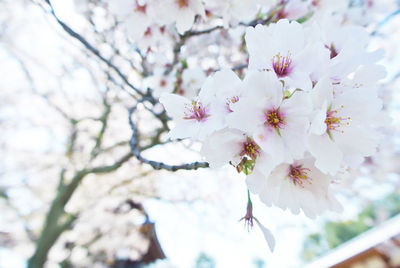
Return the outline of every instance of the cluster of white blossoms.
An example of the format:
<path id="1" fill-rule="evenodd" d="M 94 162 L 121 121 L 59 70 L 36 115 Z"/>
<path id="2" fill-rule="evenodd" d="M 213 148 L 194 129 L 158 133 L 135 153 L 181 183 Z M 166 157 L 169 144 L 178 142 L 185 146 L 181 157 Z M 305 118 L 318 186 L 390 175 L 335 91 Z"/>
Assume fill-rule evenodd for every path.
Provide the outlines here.
<path id="1" fill-rule="evenodd" d="M 384 67 L 376 64 L 381 56 L 380 51 L 367 52 L 368 33 L 360 26 L 342 26 L 329 17 L 319 24 L 315 22 L 305 25 L 283 19 L 267 26 L 259 25 L 247 28 L 245 38 L 249 59 L 248 70 L 244 78 L 240 79 L 233 70 L 221 70 L 206 79 L 197 97 L 189 99 L 182 96 L 168 93 L 162 95 L 160 101 L 177 125 L 168 133 L 171 139 L 193 138 L 202 141 L 202 154 L 214 169 L 226 164 L 234 165 L 238 171 L 247 174 L 246 182 L 249 190 L 260 197 L 261 201 L 268 205 L 274 205 L 297 214 L 301 210 L 309 217 L 313 218 L 327 210 L 339 211 L 341 206 L 332 194 L 331 186 L 340 174 L 358 167 L 366 156 L 371 156 L 376 150 L 379 138 L 378 128 L 383 123 L 382 102 L 378 97 L 377 81 L 385 76 Z"/>
<path id="2" fill-rule="evenodd" d="M 154 35 L 159 37 L 164 35 L 165 26 L 175 26 L 178 33 L 182 34 L 191 29 L 197 19 L 206 22 L 210 22 L 216 19 L 222 19 L 224 27 L 249 22 L 255 19 L 259 14 L 270 13 L 270 16 L 276 19 L 285 18 L 294 20 L 306 17 L 313 13 L 338 12 L 345 12 L 349 6 L 349 1 L 345 0 L 254 0 L 220 0 L 216 1 L 212 0 L 116 0 L 110 1 L 102 0 L 109 11 L 112 14 L 121 22 L 128 36 L 134 40 L 140 41 Z M 383 1 L 369 0 L 369 2 L 352 9 L 351 17 L 361 21 L 366 19 L 365 13 L 370 14 L 373 8 L 378 9 L 377 5 Z M 385 0 L 383 6 L 393 2 L 395 0 Z M 155 36 L 150 40 L 158 39 Z M 83 0 L 75 0 L 80 2 Z M 366 8 L 370 10 L 363 10 Z"/>

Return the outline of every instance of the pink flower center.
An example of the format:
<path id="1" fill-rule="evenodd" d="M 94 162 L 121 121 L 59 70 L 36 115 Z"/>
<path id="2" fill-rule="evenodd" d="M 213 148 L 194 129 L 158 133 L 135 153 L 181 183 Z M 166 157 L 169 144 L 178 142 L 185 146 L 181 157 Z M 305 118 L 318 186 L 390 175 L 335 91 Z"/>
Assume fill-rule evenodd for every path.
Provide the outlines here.
<path id="1" fill-rule="evenodd" d="M 194 119 L 199 122 L 202 122 L 206 120 L 209 115 L 207 113 L 206 109 L 201 102 L 197 101 L 192 101 L 190 105 L 186 105 L 185 108 L 186 109 L 184 113 L 186 115 L 182 118 L 187 119 Z"/>
<path id="2" fill-rule="evenodd" d="M 189 0 L 176 0 L 176 2 L 180 9 L 181 8 L 188 7 L 189 5 Z"/>
<path id="3" fill-rule="evenodd" d="M 227 98 L 226 101 L 226 107 L 228 111 L 229 112 L 233 112 L 230 107 L 230 105 L 239 101 L 239 97 L 237 96 L 233 96 L 235 97 Z"/>
<path id="4" fill-rule="evenodd" d="M 335 47 L 333 43 L 329 46 L 326 45 L 324 46 L 330 50 L 330 59 L 331 59 L 337 56 L 338 54 L 338 52 Z"/>
<path id="5" fill-rule="evenodd" d="M 247 156 L 254 160 L 260 155 L 260 148 L 253 140 L 248 137 L 247 136 L 247 140 L 242 144 L 242 152 L 241 150 L 240 156 Z"/>
<path id="6" fill-rule="evenodd" d="M 351 117 L 344 117 L 338 116 L 338 110 L 328 110 L 326 114 L 325 125 L 326 123 L 328 133 L 328 135 L 330 131 L 340 131 L 343 133 L 344 131 L 339 129 L 344 125 L 348 125 L 347 126 L 350 124 L 349 120 L 351 120 Z M 343 104 L 340 108 L 344 108 Z"/>
<path id="7" fill-rule="evenodd" d="M 302 167 L 302 165 L 298 165 L 294 166 L 295 165 L 290 165 L 290 168 L 288 176 L 290 176 L 289 177 L 295 185 L 299 185 L 302 186 L 304 182 L 305 181 L 311 183 L 308 174 L 311 171 L 309 170 L 311 169 Z"/>
<path id="8" fill-rule="evenodd" d="M 320 0 L 313 0 L 311 4 L 313 5 L 311 6 L 318 6 L 320 4 Z"/>
<path id="9" fill-rule="evenodd" d="M 148 37 L 152 35 L 152 31 L 151 27 L 148 27 L 145 32 L 144 35 L 144 36 Z"/>
<path id="10" fill-rule="evenodd" d="M 167 85 L 167 81 L 164 79 L 160 80 L 159 86 L 160 85 L 161 87 L 165 87 Z"/>
<path id="11" fill-rule="evenodd" d="M 147 6 L 146 4 L 142 5 L 138 5 L 140 4 L 136 1 L 136 6 L 135 11 L 140 12 L 145 14 L 146 12 Z"/>
<path id="12" fill-rule="evenodd" d="M 272 66 L 275 72 L 279 78 L 288 76 L 290 73 L 292 69 L 291 66 L 292 61 L 290 52 L 289 51 L 287 56 L 281 56 L 280 53 L 277 54 L 273 57 L 272 62 Z"/>
<path id="13" fill-rule="evenodd" d="M 283 128 L 285 124 L 284 118 L 282 114 L 279 109 L 274 109 L 274 108 L 270 110 L 265 114 L 265 120 L 264 124 L 267 125 L 268 125 L 278 130 Z"/>

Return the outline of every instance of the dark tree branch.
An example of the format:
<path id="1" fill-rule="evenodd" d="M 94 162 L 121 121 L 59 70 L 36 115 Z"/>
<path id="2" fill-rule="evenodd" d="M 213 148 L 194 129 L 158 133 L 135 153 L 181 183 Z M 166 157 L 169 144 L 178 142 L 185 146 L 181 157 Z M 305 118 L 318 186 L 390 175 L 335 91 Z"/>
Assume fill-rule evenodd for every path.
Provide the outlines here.
<path id="1" fill-rule="evenodd" d="M 106 166 L 102 166 L 91 168 L 86 168 L 81 170 L 76 173 L 69 183 L 65 183 L 64 172 L 62 172 L 58 189 L 57 194 L 51 205 L 46 217 L 34 254 L 28 261 L 28 268 L 42 268 L 46 261 L 49 250 L 55 243 L 61 234 L 71 226 L 76 219 L 78 215 L 72 215 L 65 212 L 64 208 L 81 182 L 87 175 L 92 174 L 110 173 L 118 169 L 134 155 L 130 152 L 129 152 L 113 164 Z"/>
<path id="2" fill-rule="evenodd" d="M 110 61 L 103 57 L 100 53 L 98 49 L 97 49 L 92 45 L 83 37 L 58 18 L 50 1 L 49 0 L 45 0 L 45 2 L 49 5 L 50 9 L 50 12 L 63 29 L 71 36 L 77 40 L 81 43 L 96 56 L 103 62 L 118 74 L 118 75 L 124 82 L 124 83 L 128 85 L 128 87 L 135 91 L 135 92 L 141 96 L 145 96 L 144 95 L 141 91 L 128 81 L 128 78 Z"/>

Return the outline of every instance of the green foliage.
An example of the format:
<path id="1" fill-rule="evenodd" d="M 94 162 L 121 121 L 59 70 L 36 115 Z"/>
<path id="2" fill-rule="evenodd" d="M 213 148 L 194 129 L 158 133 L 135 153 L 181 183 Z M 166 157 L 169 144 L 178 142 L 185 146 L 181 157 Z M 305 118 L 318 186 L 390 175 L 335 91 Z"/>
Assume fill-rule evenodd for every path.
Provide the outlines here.
<path id="1" fill-rule="evenodd" d="M 211 257 L 204 253 L 200 253 L 197 259 L 196 258 L 196 263 L 195 267 L 198 268 L 215 268 L 216 266 L 215 260 L 211 258 Z"/>
<path id="2" fill-rule="evenodd" d="M 381 200 L 373 202 L 367 206 L 360 212 L 355 220 L 351 220 L 336 222 L 326 222 L 321 233 L 314 233 L 309 235 L 304 242 L 303 247 L 302 258 L 306 261 L 310 261 L 317 257 L 355 237 L 375 226 L 382 217 L 390 218 L 400 213 L 400 196 L 398 192 L 394 192 Z"/>
<path id="3" fill-rule="evenodd" d="M 263 268 L 265 267 L 265 263 L 264 260 L 257 258 L 253 260 L 253 262 L 256 268 Z"/>

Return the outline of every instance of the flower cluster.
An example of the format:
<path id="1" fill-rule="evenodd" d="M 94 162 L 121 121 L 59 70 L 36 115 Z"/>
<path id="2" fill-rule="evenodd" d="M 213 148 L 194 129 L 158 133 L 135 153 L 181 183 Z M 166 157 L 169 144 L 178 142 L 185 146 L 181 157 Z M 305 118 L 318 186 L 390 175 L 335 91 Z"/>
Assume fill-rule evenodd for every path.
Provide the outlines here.
<path id="1" fill-rule="evenodd" d="M 217 72 L 206 79 L 197 97 L 190 99 L 170 93 L 162 94 L 160 101 L 177 125 L 168 133 L 171 139 L 191 138 L 201 140 L 203 145 L 201 152 L 213 169 L 229 163 L 247 176 L 246 181 L 249 190 L 260 197 L 261 201 L 268 205 L 274 205 L 297 214 L 301 211 L 312 219 L 326 210 L 339 211 L 341 206 L 332 193 L 332 184 L 341 174 L 358 167 L 365 158 L 375 153 L 379 139 L 379 127 L 385 119 L 381 112 L 382 103 L 377 94 L 377 81 L 385 76 L 385 69 L 376 63 L 381 56 L 380 51 L 367 52 L 368 35 L 362 27 L 335 25 L 333 17 L 326 17 L 319 23 L 300 24 L 283 19 L 265 26 L 247 27 L 245 39 L 249 57 L 248 71 L 242 80 L 234 71 L 225 69 Z"/>
<path id="2" fill-rule="evenodd" d="M 128 36 L 134 40 L 145 39 L 150 36 L 156 35 L 157 36 L 163 35 L 164 27 L 170 25 L 175 26 L 178 33 L 182 34 L 191 29 L 197 19 L 207 23 L 216 19 L 218 20 L 222 19 L 224 27 L 227 27 L 256 19 L 258 15 L 269 13 L 271 19 L 276 20 L 284 18 L 292 20 L 304 18 L 314 13 L 323 13 L 327 12 L 344 13 L 349 7 L 349 1 L 345 0 L 334 1 L 330 0 L 249 0 L 245 1 L 241 0 L 221 0 L 217 1 L 211 0 L 116 0 L 112 1 L 103 1 L 110 13 L 116 17 L 118 21 L 122 23 Z M 382 6 L 393 4 L 394 0 L 384 0 L 385 3 L 380 5 L 380 1 L 375 1 L 371 0 L 366 3 L 352 8 L 352 12 L 351 16 L 362 23 L 366 22 L 366 15 L 372 14 Z M 79 3 L 84 0 L 75 0 Z"/>

